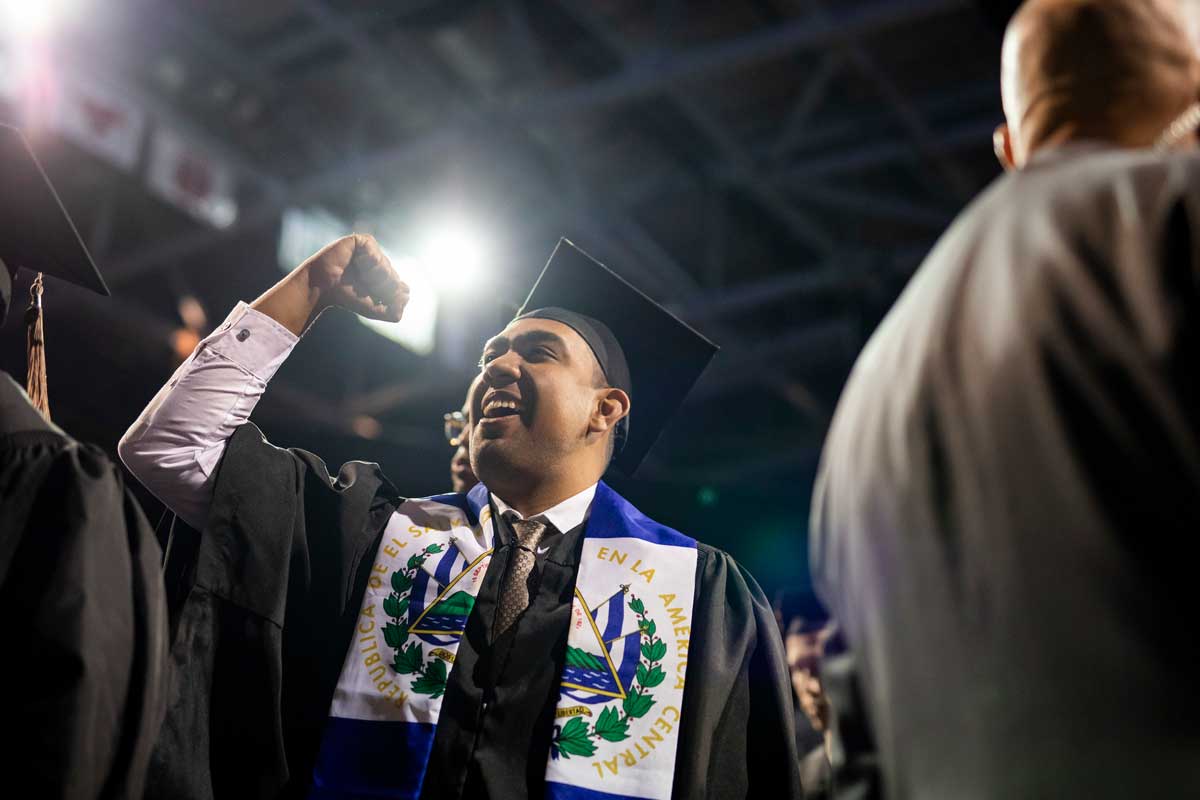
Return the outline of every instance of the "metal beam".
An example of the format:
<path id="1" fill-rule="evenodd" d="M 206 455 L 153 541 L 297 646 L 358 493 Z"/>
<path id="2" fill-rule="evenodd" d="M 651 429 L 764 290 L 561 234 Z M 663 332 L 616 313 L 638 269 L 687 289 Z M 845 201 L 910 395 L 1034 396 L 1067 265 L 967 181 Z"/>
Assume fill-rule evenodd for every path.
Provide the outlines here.
<path id="1" fill-rule="evenodd" d="M 873 190 L 850 190 L 838 188 L 830 184 L 805 181 L 791 186 L 791 191 L 820 204 L 857 214 L 895 220 L 939 232 L 945 228 L 956 212 L 953 208 L 937 208 L 921 205 L 906 197 L 892 196 Z"/>
<path id="2" fill-rule="evenodd" d="M 863 147 L 856 147 L 798 162 L 791 166 L 781 167 L 774 175 L 774 179 L 783 184 L 794 184 L 833 174 L 867 170 L 900 161 L 920 160 L 922 156 L 907 142 L 888 140 Z M 965 147 L 990 146 L 991 136 L 996 124 L 994 119 L 968 121 L 935 136 L 931 145 L 941 150 L 950 151 Z"/>
<path id="3" fill-rule="evenodd" d="M 510 51 L 515 54 L 521 66 L 521 71 L 526 80 L 532 83 L 544 68 L 544 59 L 543 50 L 530 25 L 528 3 L 523 0 L 502 0 L 507 36 L 510 43 Z"/>
<path id="4" fill-rule="evenodd" d="M 971 7 L 967 0 L 881 0 L 824 21 L 800 20 L 717 44 L 676 52 L 668 58 L 647 63 L 637 62 L 614 75 L 587 85 L 554 93 L 536 95 L 514 102 L 514 112 L 538 119 L 556 119 L 630 101 L 662 92 L 669 87 L 802 52 L 816 50 L 838 41 L 873 35 L 894 26 Z"/>
<path id="5" fill-rule="evenodd" d="M 408 47 L 382 48 L 354 21 L 332 7 L 324 0 L 298 0 L 299 8 L 318 27 L 331 33 L 348 47 L 352 62 L 362 65 L 361 74 L 385 101 L 372 103 L 372 107 L 382 107 L 389 115 L 402 124 L 408 121 L 403 115 L 404 104 L 410 102 L 409 98 L 397 92 L 397 81 L 432 89 L 430 106 L 436 108 L 449 107 L 453 113 L 460 115 L 469 111 L 452 91 L 447 90 L 441 77 L 423 60 L 410 55 Z"/>
<path id="6" fill-rule="evenodd" d="M 740 67 L 801 50 L 817 48 L 837 39 L 877 32 L 893 25 L 963 8 L 966 0 L 924 0 L 902 3 L 881 0 L 824 24 L 794 23 L 734 41 L 686 50 L 652 68 L 635 66 L 594 84 L 562 92 L 543 93 L 517 101 L 507 110 L 494 106 L 473 124 L 480 133 L 508 119 L 518 119 L 526 124 L 559 119 L 565 113 L 582 114 L 614 101 L 630 100 L 671 85 L 718 71 Z M 118 284 L 154 267 L 164 259 L 185 259 L 234 234 L 264 224 L 288 205 L 308 204 L 361 178 L 402 171 L 405 166 L 421 164 L 450 152 L 467 131 L 461 128 L 437 128 L 403 144 L 350 158 L 298 183 L 244 214 L 230 231 L 204 231 L 128 254 L 112 267 L 110 284 Z"/>
<path id="7" fill-rule="evenodd" d="M 824 57 L 815 71 L 811 73 L 798 99 L 771 148 L 771 156 L 776 159 L 781 158 L 801 143 L 808 132 L 809 122 L 816 109 L 828 94 L 829 87 L 841 66 L 841 55 L 834 53 Z"/>
<path id="8" fill-rule="evenodd" d="M 957 200 L 964 203 L 974 189 L 964 171 L 946 153 L 931 146 L 933 133 L 916 107 L 899 89 L 893 80 L 860 43 L 857 36 L 849 37 L 841 48 L 859 72 L 873 82 L 886 104 L 890 106 L 913 145 L 933 166 L 943 179 Z M 812 18 L 820 20 L 829 20 L 829 14 L 820 0 L 808 0 Z"/>
<path id="9" fill-rule="evenodd" d="M 791 270 L 756 281 L 721 288 L 696 292 L 670 305 L 671 310 L 692 322 L 702 322 L 749 312 L 768 304 L 783 302 L 795 296 L 846 291 L 879 276 L 881 271 L 908 274 L 928 251 L 928 247 L 906 247 L 884 253 L 865 250 L 845 251 L 819 264 Z"/>
<path id="10" fill-rule="evenodd" d="M 277 69 L 287 63 L 312 54 L 336 38 L 336 32 L 317 25 L 289 35 L 261 49 L 256 55 L 268 69 Z M 359 27 L 371 23 L 394 24 L 393 21 L 407 14 L 422 11 L 437 5 L 441 0 L 392 0 L 385 4 L 376 4 L 376 10 L 366 11 L 347 10 L 340 12 L 340 17 L 349 24 Z"/>
<path id="11" fill-rule="evenodd" d="M 692 323 L 706 322 L 749 312 L 767 304 L 785 301 L 793 296 L 844 290 L 854 285 L 862 276 L 865 260 L 863 253 L 849 254 L 843 259 L 836 259 L 821 267 L 790 271 L 754 282 L 734 285 L 715 290 L 700 291 L 670 305 L 671 310 Z"/>
<path id="12" fill-rule="evenodd" d="M 887 131 L 893 119 L 892 113 L 876 111 L 867 113 L 851 114 L 839 119 L 816 121 L 806 130 L 803 142 L 804 154 L 795 156 L 795 166 L 824 158 L 828 153 L 819 149 L 859 141 L 863 131 Z M 959 119 L 975 119 L 994 113 L 999 116 L 998 88 L 992 81 L 982 81 L 913 100 L 913 104 L 923 116 Z M 622 193 L 621 202 L 634 205 L 660 192 L 690 189 L 698 180 L 692 172 L 681 172 L 678 168 L 664 168 L 656 171 L 649 171 L 639 179 L 630 183 Z M 790 169 L 786 164 L 774 163 L 771 176 L 779 169 Z M 941 146 L 942 134 L 934 134 L 932 146 Z M 761 155 L 761 161 L 770 162 L 774 156 L 769 153 Z M 842 152 L 855 152 L 852 147 Z"/>
<path id="13" fill-rule="evenodd" d="M 800 241 L 821 253 L 829 253 L 833 248 L 832 239 L 822 227 L 773 189 L 760 173 L 756 162 L 725 126 L 698 103 L 674 85 L 665 91 L 668 98 L 684 116 L 710 143 L 739 176 L 738 181 L 743 190 L 769 214 L 777 219 Z M 635 53 L 584 4 L 570 0 L 560 0 L 560 5 L 584 28 L 607 47 L 617 53 L 623 63 L 628 65 L 635 57 Z"/>

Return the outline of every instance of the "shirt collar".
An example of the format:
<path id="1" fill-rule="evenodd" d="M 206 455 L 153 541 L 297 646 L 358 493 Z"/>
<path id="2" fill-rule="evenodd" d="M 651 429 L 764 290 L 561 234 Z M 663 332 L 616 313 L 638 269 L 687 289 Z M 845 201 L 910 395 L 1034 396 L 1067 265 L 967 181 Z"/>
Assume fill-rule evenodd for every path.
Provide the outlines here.
<path id="1" fill-rule="evenodd" d="M 566 533 L 584 522 L 588 515 L 598 484 L 592 484 L 591 486 L 544 511 L 534 515 L 529 519 L 538 519 L 548 522 L 560 533 Z M 519 519 L 524 519 L 521 514 L 507 504 L 493 492 L 491 496 L 499 516 L 509 512 Z"/>

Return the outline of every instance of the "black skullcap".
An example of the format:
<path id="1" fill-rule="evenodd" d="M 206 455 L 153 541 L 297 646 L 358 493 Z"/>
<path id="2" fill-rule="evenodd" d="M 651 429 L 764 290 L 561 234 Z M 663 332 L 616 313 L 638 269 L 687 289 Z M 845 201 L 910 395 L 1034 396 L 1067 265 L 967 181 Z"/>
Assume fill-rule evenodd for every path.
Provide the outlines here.
<path id="1" fill-rule="evenodd" d="M 561 239 L 516 317 L 551 319 L 571 327 L 589 345 L 611 386 L 627 391 L 632 401 L 631 414 L 623 422 L 623 447 L 615 455 L 614 464 L 631 477 L 719 348 L 604 265 L 584 253 L 566 239 Z"/>
<path id="2" fill-rule="evenodd" d="M 557 307 L 548 307 L 522 313 L 515 319 L 545 319 L 557 321 L 573 329 L 588 345 L 596 359 L 610 387 L 621 389 L 632 398 L 632 385 L 628 365 L 621 347 L 612 331 L 603 323 L 588 316 Z M 617 424 L 615 452 L 620 454 L 628 440 L 631 414 L 627 414 Z"/>
<path id="3" fill-rule="evenodd" d="M 107 296 L 109 291 L 80 236 L 30 147 L 18 129 L 0 123 L 0 261 L 14 272 L 21 268 L 50 275 Z"/>
<path id="4" fill-rule="evenodd" d="M 623 351 L 615 336 L 607 325 L 591 317 L 558 307 L 548 307 L 521 313 L 516 319 L 538 318 L 557 321 L 570 327 L 583 338 L 595 356 L 610 386 L 621 389 L 632 396 L 632 385 L 628 365 Z"/>

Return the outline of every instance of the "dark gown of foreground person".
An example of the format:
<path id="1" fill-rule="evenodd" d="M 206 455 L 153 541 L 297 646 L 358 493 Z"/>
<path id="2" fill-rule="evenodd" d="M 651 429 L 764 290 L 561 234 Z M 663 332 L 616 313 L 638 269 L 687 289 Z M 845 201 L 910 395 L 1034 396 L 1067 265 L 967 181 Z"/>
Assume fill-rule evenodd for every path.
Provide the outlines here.
<path id="1" fill-rule="evenodd" d="M 79 443 L 49 421 L 8 373 L 0 371 L 0 686 L 5 690 L 1 719 L 7 733 L 0 757 L 6 797 L 88 800 L 139 800 L 165 702 L 166 606 L 160 569 L 161 555 L 154 534 L 115 465 L 99 448 Z M 13 279 L 21 267 L 107 295 L 107 288 L 33 153 L 17 129 L 0 124 L 0 323 L 13 306 Z M 46 296 L 55 297 L 55 283 L 49 283 Z"/>
<path id="2" fill-rule="evenodd" d="M 964 212 L 939 243 L 860 357 L 835 415 L 814 496 L 812 561 L 818 586 L 854 649 L 889 789 L 898 797 L 1200 797 L 1200 642 L 1193 542 L 1200 531 L 1200 158 L 1077 143 L 1038 153 L 1021 171 L 1003 177 Z"/>
<path id="3" fill-rule="evenodd" d="M 20 796 L 46 798 L 140 798 L 146 768 L 163 711 L 164 693 L 162 668 L 166 653 L 166 621 L 158 546 L 143 513 L 125 487 L 119 470 L 100 449 L 76 442 L 46 420 L 31 406 L 24 392 L 4 373 L 0 373 L 0 625 L 6 657 L 0 659 L 0 684 L 8 688 L 3 717 L 10 733 L 0 757 L 10 788 L 20 786 Z"/>

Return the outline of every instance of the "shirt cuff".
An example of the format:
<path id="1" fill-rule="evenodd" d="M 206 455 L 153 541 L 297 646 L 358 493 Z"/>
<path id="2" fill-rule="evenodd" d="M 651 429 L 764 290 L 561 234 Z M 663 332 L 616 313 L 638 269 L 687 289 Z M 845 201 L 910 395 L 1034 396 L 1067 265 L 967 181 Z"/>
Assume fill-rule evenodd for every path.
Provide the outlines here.
<path id="1" fill-rule="evenodd" d="M 286 359 L 300 339 L 275 320 L 251 308 L 245 302 L 239 302 L 223 323 L 211 334 L 202 341 L 201 347 L 213 350 L 264 382 L 268 382 Z"/>

